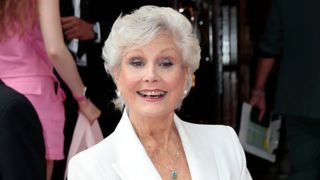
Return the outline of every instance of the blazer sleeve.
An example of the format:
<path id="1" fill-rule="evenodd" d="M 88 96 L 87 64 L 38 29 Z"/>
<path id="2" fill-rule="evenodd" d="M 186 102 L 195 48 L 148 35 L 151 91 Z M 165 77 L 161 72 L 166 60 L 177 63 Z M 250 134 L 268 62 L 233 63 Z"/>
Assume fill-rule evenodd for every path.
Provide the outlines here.
<path id="1" fill-rule="evenodd" d="M 239 179 L 242 180 L 252 180 L 251 174 L 250 173 L 247 167 L 245 152 L 244 151 L 237 135 L 233 128 L 230 127 L 228 128 L 231 135 L 232 141 L 233 141 L 235 150 L 237 154 L 238 159 L 237 160 L 239 163 L 241 168 L 240 171 L 240 175 Z"/>

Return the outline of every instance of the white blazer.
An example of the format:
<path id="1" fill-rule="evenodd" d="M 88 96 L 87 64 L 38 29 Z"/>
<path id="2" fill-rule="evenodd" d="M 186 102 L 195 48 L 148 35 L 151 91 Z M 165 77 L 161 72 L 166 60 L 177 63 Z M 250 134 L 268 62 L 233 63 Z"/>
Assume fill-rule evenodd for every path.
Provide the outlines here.
<path id="1" fill-rule="evenodd" d="M 161 177 L 148 156 L 143 146 L 137 136 L 125 110 L 123 115 L 116 129 L 112 134 L 96 145 L 75 155 L 70 161 L 68 167 L 68 180 L 161 180 Z M 194 124 L 183 121 L 175 114 L 174 121 L 180 136 L 191 174 L 192 180 L 252 180 L 251 176 L 246 166 L 246 157 L 235 132 L 232 127 L 221 125 L 212 125 Z"/>

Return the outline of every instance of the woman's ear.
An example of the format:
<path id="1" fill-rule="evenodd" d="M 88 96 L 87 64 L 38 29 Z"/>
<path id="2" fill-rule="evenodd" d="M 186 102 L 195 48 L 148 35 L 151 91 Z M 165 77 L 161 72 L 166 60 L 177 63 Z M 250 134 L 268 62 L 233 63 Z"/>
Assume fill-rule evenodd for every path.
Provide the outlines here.
<path id="1" fill-rule="evenodd" d="M 114 79 L 117 86 L 118 82 L 120 72 L 120 68 L 121 67 L 118 66 L 114 67 L 113 73 L 114 77 Z"/>
<path id="2" fill-rule="evenodd" d="M 191 71 L 190 67 L 186 67 L 188 66 L 184 67 L 184 71 L 185 81 L 187 82 L 189 77 L 191 73 Z"/>
<path id="3" fill-rule="evenodd" d="M 184 90 L 188 89 L 188 88 L 190 81 L 190 77 L 192 76 L 191 73 L 190 67 L 185 67 L 184 70 L 184 82 L 185 80 L 184 85 Z"/>

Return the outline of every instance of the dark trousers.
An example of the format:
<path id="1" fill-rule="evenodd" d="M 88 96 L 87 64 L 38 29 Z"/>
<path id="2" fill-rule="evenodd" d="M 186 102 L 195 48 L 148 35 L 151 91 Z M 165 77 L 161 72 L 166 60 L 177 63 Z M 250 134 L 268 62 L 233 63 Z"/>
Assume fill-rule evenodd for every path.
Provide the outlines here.
<path id="1" fill-rule="evenodd" d="M 320 119 L 315 119 L 299 117 L 289 116 L 285 116 L 286 123 L 287 129 L 287 138 L 289 150 L 290 172 L 289 176 L 289 180 L 320 180 Z"/>

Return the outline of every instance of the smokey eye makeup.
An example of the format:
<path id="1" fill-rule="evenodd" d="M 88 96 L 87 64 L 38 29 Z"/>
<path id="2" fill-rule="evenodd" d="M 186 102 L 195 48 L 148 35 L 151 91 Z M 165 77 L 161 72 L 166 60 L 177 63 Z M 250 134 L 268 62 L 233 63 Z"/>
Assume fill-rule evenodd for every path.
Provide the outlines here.
<path id="1" fill-rule="evenodd" d="M 131 66 L 139 68 L 137 67 L 143 67 L 145 64 L 143 60 L 141 59 L 143 58 L 137 57 L 132 57 L 134 58 L 130 58 L 129 63 Z"/>
<path id="2" fill-rule="evenodd" d="M 130 58 L 128 58 L 128 64 L 133 67 L 136 68 L 141 68 L 145 66 L 150 63 L 161 68 L 167 69 L 175 65 L 176 63 L 174 59 L 175 58 L 169 57 L 161 57 L 155 60 L 156 61 L 151 60 L 147 60 L 142 57 L 138 56 L 133 56 Z"/>
<path id="3" fill-rule="evenodd" d="M 173 61 L 169 58 L 163 58 L 165 59 L 161 59 L 158 64 L 159 64 L 159 66 L 166 68 L 168 68 L 174 65 Z"/>

